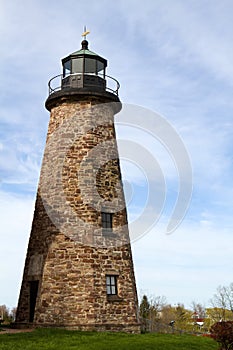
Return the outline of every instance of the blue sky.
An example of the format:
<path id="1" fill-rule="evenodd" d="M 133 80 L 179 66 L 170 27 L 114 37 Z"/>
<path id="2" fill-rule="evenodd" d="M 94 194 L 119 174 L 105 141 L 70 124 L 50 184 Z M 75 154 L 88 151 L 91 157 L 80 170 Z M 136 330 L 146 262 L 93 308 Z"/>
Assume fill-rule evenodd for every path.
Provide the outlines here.
<path id="1" fill-rule="evenodd" d="M 166 203 L 159 222 L 147 235 L 132 244 L 136 276 L 139 295 L 146 293 L 150 295 L 165 295 L 170 303 L 184 302 L 188 308 L 193 300 L 207 304 L 219 284 L 227 285 L 232 282 L 233 244 L 233 220 L 232 216 L 233 198 L 233 159 L 232 155 L 233 113 L 232 89 L 233 85 L 233 46 L 232 1 L 151 0 L 87 1 L 70 1 L 0 0 L 0 43 L 1 47 L 0 64 L 0 210 L 1 223 L 0 234 L 1 239 L 0 250 L 0 304 L 16 306 L 34 208 L 35 197 L 50 113 L 43 106 L 48 93 L 47 81 L 61 71 L 60 59 L 79 48 L 84 24 L 92 31 L 89 37 L 90 49 L 108 59 L 108 73 L 118 79 L 121 84 L 120 96 L 123 103 L 138 105 L 159 113 L 175 128 L 185 144 L 191 160 L 193 171 L 193 195 L 189 209 L 182 223 L 174 233 L 166 235 L 166 227 L 177 196 L 178 186 L 177 173 L 170 156 L 159 142 L 153 148 L 154 155 L 163 170 L 167 183 Z M 142 178 L 128 166 L 124 176 L 133 185 L 135 198 L 129 207 L 129 216 L 131 220 L 141 212 L 144 201 L 139 200 L 147 187 Z M 118 138 L 123 137 L 125 130 L 118 128 Z M 153 210 L 148 210 L 148 217 L 153 215 Z"/>

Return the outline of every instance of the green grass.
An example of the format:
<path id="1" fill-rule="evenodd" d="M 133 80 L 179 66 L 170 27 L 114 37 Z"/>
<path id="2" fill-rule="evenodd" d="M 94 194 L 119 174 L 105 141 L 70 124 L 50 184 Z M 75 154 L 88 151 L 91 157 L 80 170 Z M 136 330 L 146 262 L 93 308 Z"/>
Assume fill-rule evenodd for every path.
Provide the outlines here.
<path id="1" fill-rule="evenodd" d="M 212 339 L 200 336 L 163 334 L 145 334 L 133 335 L 118 333 L 108 333 L 86 332 L 72 331 L 52 329 L 38 329 L 30 333 L 6 334 L 0 334 L 0 350 L 67 350 L 137 350 L 215 350 L 219 349 L 217 345 Z"/>

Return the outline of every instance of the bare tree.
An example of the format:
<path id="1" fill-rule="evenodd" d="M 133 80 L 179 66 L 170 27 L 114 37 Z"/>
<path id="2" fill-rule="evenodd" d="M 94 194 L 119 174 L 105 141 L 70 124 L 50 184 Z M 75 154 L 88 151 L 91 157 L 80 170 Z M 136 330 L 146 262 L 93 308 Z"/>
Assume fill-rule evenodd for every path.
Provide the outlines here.
<path id="1" fill-rule="evenodd" d="M 15 320 L 16 308 L 12 308 L 11 310 L 5 305 L 0 305 L 0 319 L 2 324 L 2 322 L 6 323 L 10 323 Z"/>
<path id="2" fill-rule="evenodd" d="M 151 312 L 157 320 L 159 317 L 160 319 L 161 313 L 165 305 L 167 305 L 167 301 L 165 296 L 158 296 L 150 298 Z"/>
<path id="3" fill-rule="evenodd" d="M 233 317 L 233 283 L 232 283 L 228 286 L 220 286 L 217 288 L 217 292 L 216 292 L 211 300 L 212 307 L 222 310 L 222 320 L 225 321 L 226 319 L 227 312 L 228 310 L 231 311 Z"/>
<path id="4" fill-rule="evenodd" d="M 16 317 L 16 313 L 17 309 L 18 308 L 14 307 L 11 309 L 10 316 L 12 319 L 12 321 L 15 321 Z"/>
<path id="5" fill-rule="evenodd" d="M 150 326 L 151 331 L 157 331 L 161 328 L 160 326 L 163 308 L 167 305 L 166 297 L 164 296 L 156 296 L 151 298 L 150 299 L 150 310 L 149 314 Z"/>
<path id="6" fill-rule="evenodd" d="M 206 314 L 206 310 L 205 306 L 201 304 L 194 301 L 192 301 L 191 306 L 191 308 L 193 311 L 198 317 L 199 318 L 205 318 Z"/>
<path id="7" fill-rule="evenodd" d="M 162 311 L 166 304 L 166 298 L 163 296 L 150 297 L 149 299 L 145 294 L 142 298 L 140 305 L 140 315 L 141 319 L 142 331 L 149 332 L 147 331 L 152 332 L 158 330 L 160 327 Z"/>
<path id="8" fill-rule="evenodd" d="M 0 305 L 0 315 L 1 321 L 8 321 L 9 319 L 10 312 L 6 305 Z"/>

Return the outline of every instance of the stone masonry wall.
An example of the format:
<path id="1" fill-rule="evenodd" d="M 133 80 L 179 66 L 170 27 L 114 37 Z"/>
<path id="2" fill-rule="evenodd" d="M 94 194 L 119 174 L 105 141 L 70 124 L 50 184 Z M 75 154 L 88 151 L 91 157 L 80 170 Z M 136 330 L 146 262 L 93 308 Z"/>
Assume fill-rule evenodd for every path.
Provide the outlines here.
<path id="1" fill-rule="evenodd" d="M 34 215 L 16 319 L 17 324 L 28 324 L 30 312 L 30 281 L 39 281 L 39 288 L 37 297 L 33 325 L 50 326 L 90 330 L 122 330 L 130 332 L 138 332 L 137 297 L 124 197 L 119 164 L 114 125 L 114 105 L 107 103 L 102 105 L 96 97 L 87 97 L 82 100 L 62 100 L 52 108 Z M 111 234 L 104 234 L 101 225 L 101 210 L 113 214 L 113 227 Z M 106 275 L 117 275 L 118 292 L 117 296 L 106 296 Z"/>

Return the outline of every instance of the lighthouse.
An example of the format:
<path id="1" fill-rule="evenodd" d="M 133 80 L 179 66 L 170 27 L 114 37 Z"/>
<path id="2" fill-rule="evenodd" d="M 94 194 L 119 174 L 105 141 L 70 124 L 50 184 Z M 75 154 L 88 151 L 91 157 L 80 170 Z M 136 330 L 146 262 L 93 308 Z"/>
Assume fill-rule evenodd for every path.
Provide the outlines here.
<path id="1" fill-rule="evenodd" d="M 50 114 L 50 119 L 31 229 L 16 317 L 16 327 L 61 327 L 69 329 L 107 331 L 121 331 L 133 333 L 139 332 L 138 303 L 126 210 L 114 124 L 114 117 L 122 109 L 119 97 L 119 82 L 106 74 L 107 60 L 90 50 L 88 42 L 84 36 L 80 50 L 74 52 L 62 59 L 62 73 L 49 81 L 49 93 L 45 105 Z"/>

